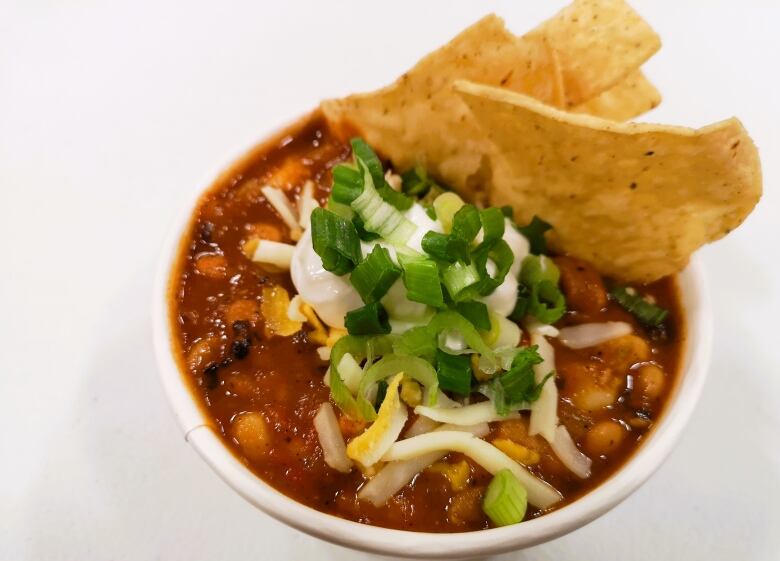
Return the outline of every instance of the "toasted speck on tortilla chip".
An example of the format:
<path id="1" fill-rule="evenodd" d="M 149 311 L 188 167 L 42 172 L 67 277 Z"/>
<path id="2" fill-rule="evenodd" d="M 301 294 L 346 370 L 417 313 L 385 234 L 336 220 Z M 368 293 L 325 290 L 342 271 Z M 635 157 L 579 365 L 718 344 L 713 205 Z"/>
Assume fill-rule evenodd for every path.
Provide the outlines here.
<path id="1" fill-rule="evenodd" d="M 492 205 L 512 204 L 519 224 L 537 215 L 554 226 L 550 242 L 555 251 L 575 255 L 591 262 L 601 273 L 625 281 L 649 282 L 682 270 L 697 247 L 725 236 L 745 219 L 761 197 L 762 183 L 758 151 L 740 122 L 733 118 L 698 129 L 650 124 L 620 123 L 558 110 L 518 93 L 458 80 L 454 86 L 467 103 L 492 145 L 492 177 L 488 195 Z"/>
<path id="2" fill-rule="evenodd" d="M 610 89 L 603 92 L 598 96 L 569 110 L 578 113 L 584 113 L 615 121 L 628 121 L 658 106 L 661 101 L 661 95 L 652 83 L 638 70 Z"/>
<path id="3" fill-rule="evenodd" d="M 502 19 L 490 14 L 462 32 L 447 44 L 425 57 L 393 84 L 376 92 L 323 102 L 322 109 L 330 122 L 344 124 L 348 130 L 355 130 L 401 170 L 423 163 L 434 176 L 462 190 L 484 167 L 482 155 L 487 152 L 485 141 L 463 101 L 452 91 L 451 84 L 455 79 L 469 79 L 485 84 L 516 89 L 552 105 L 563 106 L 562 80 L 556 56 L 543 38 L 522 42 L 505 27 Z"/>
<path id="4" fill-rule="evenodd" d="M 647 23 L 624 0 L 575 0 L 571 4 L 527 34 L 524 38 L 543 36 L 559 55 L 568 107 L 579 105 L 610 89 L 636 70 L 661 47 L 660 38 Z"/>

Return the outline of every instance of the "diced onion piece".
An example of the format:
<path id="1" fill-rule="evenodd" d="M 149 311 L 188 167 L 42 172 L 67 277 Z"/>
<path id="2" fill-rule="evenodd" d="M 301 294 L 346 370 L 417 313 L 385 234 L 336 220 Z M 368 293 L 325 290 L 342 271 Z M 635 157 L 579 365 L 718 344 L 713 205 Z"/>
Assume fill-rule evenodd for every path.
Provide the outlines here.
<path id="1" fill-rule="evenodd" d="M 414 411 L 417 414 L 431 419 L 438 422 L 447 423 L 455 425 L 471 425 L 479 423 L 498 421 L 518 417 L 517 413 L 503 416 L 496 412 L 494 404 L 490 401 L 485 401 L 479 403 L 456 408 L 441 408 L 435 407 L 417 406 Z"/>
<path id="2" fill-rule="evenodd" d="M 562 463 L 576 475 L 581 478 L 588 478 L 591 473 L 592 460 L 579 450 L 565 426 L 559 425 L 556 430 L 556 438 L 550 443 L 553 450 Z"/>
<path id="3" fill-rule="evenodd" d="M 307 317 L 303 314 L 301 310 L 301 306 L 304 302 L 300 296 L 296 294 L 291 300 L 288 309 L 288 316 L 291 320 L 296 321 L 303 322 L 307 321 Z"/>
<path id="4" fill-rule="evenodd" d="M 298 223 L 302 229 L 307 229 L 310 227 L 311 215 L 312 211 L 320 205 L 314 197 L 314 182 L 310 180 L 306 180 L 299 196 L 298 205 Z"/>
<path id="5" fill-rule="evenodd" d="M 385 173 L 385 179 L 392 189 L 396 191 L 402 191 L 402 179 L 400 175 L 395 174 L 392 170 L 388 169 Z"/>
<path id="6" fill-rule="evenodd" d="M 389 384 L 385 398 L 382 403 L 375 421 L 368 429 L 351 441 L 347 447 L 347 455 L 365 467 L 370 467 L 378 461 L 394 443 L 400 434 L 407 419 L 407 411 L 405 405 L 401 402 L 398 390 L 399 385 L 403 377 L 403 373 L 398 373 Z"/>
<path id="7" fill-rule="evenodd" d="M 562 343 L 571 348 L 576 349 L 580 349 L 594 346 L 619 337 L 632 333 L 632 326 L 626 322 L 614 321 L 600 323 L 587 323 L 574 326 L 565 327 L 559 330 L 559 338 Z"/>
<path id="8" fill-rule="evenodd" d="M 332 347 L 328 346 L 321 346 L 316 348 L 319 358 L 324 361 L 329 361 Z M 325 377 L 325 385 L 329 387 L 330 386 L 329 381 L 329 371 Z"/>
<path id="9" fill-rule="evenodd" d="M 363 373 L 363 370 L 350 353 L 345 353 L 338 364 L 338 369 L 342 379 L 349 390 L 353 395 L 357 393 Z"/>
<path id="10" fill-rule="evenodd" d="M 251 260 L 258 263 L 270 264 L 283 270 L 289 270 L 292 260 L 295 246 L 288 244 L 269 240 L 259 239 Z"/>
<path id="11" fill-rule="evenodd" d="M 369 501 L 376 506 L 382 506 L 394 495 L 404 487 L 419 473 L 446 455 L 447 451 L 435 451 L 407 460 L 390 462 L 375 476 L 361 488 L 358 494 L 359 499 Z M 435 431 L 450 430 L 462 431 L 480 437 L 487 435 L 489 431 L 487 423 L 471 426 L 454 427 L 450 425 L 442 425 Z M 424 417 L 419 417 L 407 432 L 407 438 L 414 436 L 409 434 L 415 426 L 420 425 L 421 420 L 433 422 Z"/>
<path id="12" fill-rule="evenodd" d="M 555 433 L 558 422 L 557 410 L 558 400 L 558 393 L 554 378 L 552 376 L 543 386 L 539 398 L 531 406 L 531 412 L 529 426 L 529 435 L 541 434 L 551 444 L 555 439 Z M 536 384 L 541 383 L 547 374 L 555 370 L 554 349 L 539 330 L 531 328 L 530 333 L 530 339 L 531 345 L 537 345 L 537 351 L 543 360 L 542 362 L 533 366 Z"/>
<path id="13" fill-rule="evenodd" d="M 470 457 L 489 472 L 495 474 L 504 469 L 509 469 L 526 489 L 528 493 L 528 501 L 538 508 L 547 508 L 561 500 L 561 494 L 548 484 L 536 477 L 496 447 L 470 434 L 459 431 L 435 431 L 394 443 L 381 459 L 386 461 L 407 460 L 436 451 L 459 452 Z"/>
<path id="14" fill-rule="evenodd" d="M 515 348 L 520 344 L 522 336 L 522 332 L 519 326 L 514 321 L 502 316 L 496 315 L 494 319 L 498 322 L 498 335 L 496 341 L 491 345 L 493 349 L 505 348 Z"/>
<path id="15" fill-rule="evenodd" d="M 295 240 L 299 239 L 302 232 L 296 216 L 295 210 L 284 192 L 280 189 L 269 185 L 266 185 L 261 188 L 262 193 L 288 227 L 290 231 L 290 237 Z"/>
<path id="16" fill-rule="evenodd" d="M 351 471 L 352 464 L 346 453 L 346 446 L 339 425 L 337 418 L 330 403 L 325 401 L 320 407 L 313 421 L 323 453 L 325 463 L 332 468 L 343 473 Z"/>
<path id="17" fill-rule="evenodd" d="M 488 486 L 483 502 L 483 511 L 496 526 L 505 526 L 522 522 L 527 509 L 527 493 L 525 489 L 511 471 L 505 469 L 498 472 L 493 478 Z"/>

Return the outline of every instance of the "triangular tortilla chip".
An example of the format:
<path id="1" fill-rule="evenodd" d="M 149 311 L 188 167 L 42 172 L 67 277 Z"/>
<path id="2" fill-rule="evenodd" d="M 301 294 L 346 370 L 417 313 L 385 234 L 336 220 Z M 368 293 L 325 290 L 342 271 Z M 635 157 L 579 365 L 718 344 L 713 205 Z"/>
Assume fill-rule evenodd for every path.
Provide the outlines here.
<path id="1" fill-rule="evenodd" d="M 447 44 L 424 58 L 392 85 L 376 92 L 323 102 L 322 108 L 329 121 L 355 129 L 373 146 L 392 161 L 395 167 L 402 170 L 419 163 L 425 165 L 431 173 L 457 189 L 464 189 L 472 182 L 481 183 L 480 171 L 487 146 L 479 130 L 472 121 L 468 110 L 459 97 L 452 92 L 451 85 L 455 79 L 469 79 L 488 84 L 516 89 L 554 105 L 563 105 L 562 79 L 555 55 L 543 39 L 522 42 L 505 28 L 502 18 L 489 15 L 462 32 Z"/>
<path id="2" fill-rule="evenodd" d="M 615 121 L 628 121 L 658 106 L 661 101 L 661 95 L 655 87 L 644 75 L 641 71 L 637 71 L 615 86 L 592 99 L 571 109 L 574 113 L 584 113 Z"/>
<path id="3" fill-rule="evenodd" d="M 543 36 L 559 55 L 568 107 L 573 107 L 589 100 L 618 84 L 636 70 L 661 47 L 660 39 L 650 26 L 623 0 L 577 0 L 527 34 L 523 39 Z"/>
<path id="4" fill-rule="evenodd" d="M 455 85 L 494 147 L 491 157 L 493 174 L 488 198 L 493 205 L 512 204 L 520 224 L 537 215 L 553 225 L 552 245 L 555 250 L 588 260 L 602 273 L 626 281 L 649 282 L 681 270 L 697 247 L 722 237 L 741 223 L 758 202 L 763 187 L 757 149 L 738 120 L 733 118 L 698 129 L 647 124 L 619 123 L 557 110 L 518 93 L 458 80 Z"/>

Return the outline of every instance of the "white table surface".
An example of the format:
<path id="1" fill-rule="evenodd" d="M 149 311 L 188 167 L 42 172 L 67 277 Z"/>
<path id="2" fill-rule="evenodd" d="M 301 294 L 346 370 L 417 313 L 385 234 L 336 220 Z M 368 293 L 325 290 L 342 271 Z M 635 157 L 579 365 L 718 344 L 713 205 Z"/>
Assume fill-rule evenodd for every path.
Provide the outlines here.
<path id="1" fill-rule="evenodd" d="M 520 33 L 553 12 L 563 2 L 429 2 L 269 3 L 40 0 L 0 4 L 0 459 L 0 559 L 71 560 L 362 559 L 366 556 L 328 545 L 279 524 L 234 495 L 186 445 L 165 400 L 155 370 L 150 331 L 150 294 L 155 262 L 165 232 L 186 196 L 207 185 L 215 172 L 272 129 L 314 106 L 320 98 L 378 87 L 392 80 L 421 56 L 491 10 L 503 16 Z M 779 3 L 761 2 L 647 2 L 634 3 L 663 37 L 664 47 L 645 68 L 666 98 L 651 120 L 696 126 L 737 114 L 762 150 L 766 194 L 749 221 L 727 239 L 701 251 L 712 286 L 716 325 L 713 364 L 702 399 L 677 450 L 648 483 L 616 509 L 585 528 L 545 545 L 509 555 L 505 559 L 647 560 L 780 559 L 780 385 L 779 336 L 780 150 Z"/>

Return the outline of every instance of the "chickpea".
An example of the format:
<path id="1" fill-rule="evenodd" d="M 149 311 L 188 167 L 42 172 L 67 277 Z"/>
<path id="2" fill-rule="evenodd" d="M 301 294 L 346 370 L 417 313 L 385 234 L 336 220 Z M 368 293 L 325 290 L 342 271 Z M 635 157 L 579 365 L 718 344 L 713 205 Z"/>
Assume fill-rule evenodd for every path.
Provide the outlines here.
<path id="1" fill-rule="evenodd" d="M 586 452 L 592 456 L 599 456 L 608 454 L 614 452 L 621 444 L 625 436 L 626 432 L 622 425 L 612 420 L 598 422 L 586 433 L 583 446 Z"/>
<path id="2" fill-rule="evenodd" d="M 643 365 L 634 372 L 634 386 L 630 398 L 630 403 L 633 407 L 640 408 L 659 398 L 664 388 L 665 382 L 665 376 L 663 371 L 658 365 L 651 363 Z"/>
<path id="3" fill-rule="evenodd" d="M 217 254 L 202 254 L 196 259 L 195 268 L 197 272 L 207 277 L 215 279 L 223 279 L 227 277 L 228 269 L 226 260 L 224 256 Z"/>
<path id="4" fill-rule="evenodd" d="M 635 335 L 626 335 L 603 343 L 597 347 L 598 354 L 607 366 L 620 375 L 627 374 L 630 369 L 634 364 L 646 361 L 650 359 L 651 352 L 648 343 L 640 337 Z"/>
<path id="5" fill-rule="evenodd" d="M 246 412 L 240 414 L 232 420 L 231 433 L 248 459 L 255 461 L 259 461 L 266 457 L 272 446 L 270 439 L 270 432 L 262 415 L 257 412 Z"/>

